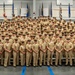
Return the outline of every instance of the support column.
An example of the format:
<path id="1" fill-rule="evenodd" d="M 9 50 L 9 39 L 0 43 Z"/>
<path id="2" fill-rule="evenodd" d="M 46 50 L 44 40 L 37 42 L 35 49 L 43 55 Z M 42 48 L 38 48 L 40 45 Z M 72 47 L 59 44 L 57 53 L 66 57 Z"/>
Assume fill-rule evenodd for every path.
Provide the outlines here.
<path id="1" fill-rule="evenodd" d="M 33 0 L 33 18 L 36 17 L 36 0 Z"/>

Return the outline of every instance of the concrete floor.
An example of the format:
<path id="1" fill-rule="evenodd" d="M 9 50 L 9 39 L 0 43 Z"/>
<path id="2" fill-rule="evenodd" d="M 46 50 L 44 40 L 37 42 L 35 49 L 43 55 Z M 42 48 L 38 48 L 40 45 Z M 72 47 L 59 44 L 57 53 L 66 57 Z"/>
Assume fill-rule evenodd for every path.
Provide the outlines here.
<path id="1" fill-rule="evenodd" d="M 21 73 L 22 67 L 18 67 L 14 68 L 15 67 L 10 67 L 4 68 L 6 67 L 0 67 L 0 75 L 21 75 Z"/>
<path id="2" fill-rule="evenodd" d="M 67 66 L 68 67 L 64 66 L 60 66 L 56 67 L 55 66 L 51 66 L 52 69 L 54 73 L 54 75 L 75 75 L 75 67 L 71 67 Z M 46 66 L 42 66 L 44 67 L 26 67 L 26 71 L 25 75 L 50 75 L 49 70 L 48 72 L 48 67 Z M 9 67 L 5 68 L 1 66 L 0 69 L 0 75 L 21 75 L 23 69 L 22 68 L 24 67 L 19 67 L 19 66 L 15 68 L 13 67 Z"/>
<path id="3" fill-rule="evenodd" d="M 66 66 L 68 67 L 64 66 L 60 66 L 58 67 L 51 67 L 55 75 L 75 75 L 75 67 Z"/>

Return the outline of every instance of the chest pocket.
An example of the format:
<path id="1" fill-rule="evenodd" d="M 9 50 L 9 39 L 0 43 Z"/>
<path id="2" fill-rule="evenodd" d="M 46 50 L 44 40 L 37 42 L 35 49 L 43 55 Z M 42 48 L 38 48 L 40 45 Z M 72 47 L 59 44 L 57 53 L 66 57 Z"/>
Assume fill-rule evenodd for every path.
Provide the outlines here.
<path id="1" fill-rule="evenodd" d="M 45 49 L 46 47 L 46 45 L 44 44 L 42 44 L 42 49 Z"/>
<path id="2" fill-rule="evenodd" d="M 66 46 L 67 50 L 68 49 L 72 47 L 70 43 L 67 43 Z"/>
<path id="3" fill-rule="evenodd" d="M 6 46 L 7 49 L 10 50 L 10 45 L 9 42 Z"/>
<path id="4" fill-rule="evenodd" d="M 15 44 L 15 47 L 17 51 L 18 49 L 18 44 Z"/>
<path id="5" fill-rule="evenodd" d="M 49 43 L 49 48 L 52 49 L 54 48 L 54 43 L 52 42 Z"/>
<path id="6" fill-rule="evenodd" d="M 58 50 L 62 49 L 62 43 L 57 43 L 56 45 L 57 49 L 60 49 Z"/>
<path id="7" fill-rule="evenodd" d="M 31 49 L 31 45 L 27 45 L 28 49 Z"/>
<path id="8" fill-rule="evenodd" d="M 21 46 L 21 50 L 24 51 L 25 51 L 25 50 L 24 46 Z"/>

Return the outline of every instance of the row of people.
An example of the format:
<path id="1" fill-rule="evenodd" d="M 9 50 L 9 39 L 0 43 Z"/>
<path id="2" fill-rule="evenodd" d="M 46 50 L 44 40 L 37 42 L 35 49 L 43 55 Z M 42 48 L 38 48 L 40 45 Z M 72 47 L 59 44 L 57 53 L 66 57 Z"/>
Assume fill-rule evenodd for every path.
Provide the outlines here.
<path id="1" fill-rule="evenodd" d="M 38 35 L 40 36 L 37 38 L 35 36 L 31 36 L 31 39 L 26 40 L 24 37 L 24 34 L 22 39 L 21 37 L 21 39 L 20 44 L 17 36 L 16 38 L 15 38 L 13 43 L 11 44 L 9 37 L 6 37 L 5 40 L 6 41 L 5 44 L 3 44 L 1 38 L 0 41 L 0 49 L 1 63 L 3 63 L 3 55 L 4 57 L 4 66 L 7 66 L 7 63 L 11 61 L 9 61 L 12 57 L 13 59 L 13 66 L 20 65 L 16 63 L 19 63 L 19 60 L 21 60 L 21 65 L 25 65 L 25 63 L 27 67 L 28 66 L 30 65 L 32 60 L 33 60 L 33 66 L 38 66 L 38 65 L 42 66 L 42 62 L 45 66 L 47 61 L 47 65 L 53 65 L 53 61 L 52 61 L 54 57 L 53 57 L 55 54 L 55 65 L 58 65 L 58 61 L 60 66 L 61 64 L 62 66 L 62 61 L 63 59 L 61 58 L 65 57 L 66 59 L 66 64 L 67 66 L 70 58 L 70 64 L 72 67 L 73 63 L 72 65 L 73 61 L 72 63 L 73 56 L 75 59 L 75 49 L 74 51 L 75 46 L 74 48 L 75 41 L 73 42 L 71 42 L 71 37 L 69 36 L 66 37 L 65 41 L 63 41 L 63 37 L 62 36 L 58 37 L 55 37 L 55 36 L 51 38 L 49 38 L 49 36 L 45 34 L 45 39 L 42 38 L 42 35 Z"/>
<path id="2" fill-rule="evenodd" d="M 33 58 L 33 66 L 37 66 L 38 61 L 39 59 L 39 65 L 41 66 L 43 62 L 45 66 L 46 62 L 47 62 L 47 65 L 52 65 L 52 60 L 55 53 L 55 59 L 56 57 L 55 64 L 56 65 L 58 65 L 58 60 L 60 65 L 61 65 L 61 62 L 63 55 L 66 59 L 66 65 L 68 65 L 69 58 L 70 60 L 70 65 L 72 65 L 72 60 L 73 56 L 75 59 L 75 49 L 74 51 L 75 45 L 75 22 L 71 21 L 68 22 L 64 20 L 57 20 L 56 18 L 44 17 L 39 17 L 38 19 L 34 18 L 36 19 L 28 18 L 23 18 L 19 16 L 17 17 L 13 17 L 13 18 L 10 22 L 6 17 L 3 22 L 0 23 L 1 25 L 0 24 L 0 29 L 1 49 L 0 48 L 1 52 L 0 52 L 2 56 L 3 53 L 4 59 L 4 66 L 7 66 L 8 61 L 9 63 L 11 62 L 7 59 L 10 59 L 12 56 L 13 60 L 13 66 L 16 66 L 16 62 L 18 65 L 19 61 L 19 58 L 21 58 L 21 65 L 24 65 L 26 62 L 26 66 L 29 66 L 32 60 L 32 56 Z M 3 60 L 2 57 L 1 59 Z M 17 44 L 14 44 L 15 43 Z M 21 46 L 22 45 L 24 46 Z M 20 47 L 17 47 L 18 46 Z"/>

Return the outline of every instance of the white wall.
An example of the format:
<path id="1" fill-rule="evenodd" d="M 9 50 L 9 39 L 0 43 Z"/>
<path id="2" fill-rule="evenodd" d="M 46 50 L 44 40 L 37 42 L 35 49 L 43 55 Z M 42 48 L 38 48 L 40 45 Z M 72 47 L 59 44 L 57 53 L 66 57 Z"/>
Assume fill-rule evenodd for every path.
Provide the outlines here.
<path id="1" fill-rule="evenodd" d="M 36 17 L 40 16 L 39 15 L 39 7 L 40 9 L 43 2 L 44 6 L 44 7 L 48 7 L 50 10 L 51 3 L 52 1 L 54 9 L 56 7 L 60 7 L 58 6 L 57 5 L 57 0 L 36 0 Z M 14 0 L 15 6 L 16 9 L 17 7 L 18 11 L 20 7 L 21 9 L 21 1 L 22 3 L 22 7 L 26 7 L 27 4 L 27 2 L 30 8 L 30 15 L 32 18 L 33 14 L 33 0 Z M 73 0 L 73 6 L 70 6 L 74 8 L 75 8 L 75 0 Z M 67 6 L 61 6 L 65 8 L 65 7 L 69 7 Z M 10 7 L 12 6 L 8 6 L 6 7 Z M 0 0 L 1 3 L 2 0 Z M 0 7 L 2 7 L 1 5 Z M 7 1 L 8 0 L 6 0 L 6 1 Z M 65 1 L 66 1 L 67 0 L 65 0 Z"/>
<path id="2" fill-rule="evenodd" d="M 33 12 L 33 1 L 31 0 L 14 0 L 15 8 L 17 8 L 19 10 L 21 7 L 21 2 L 22 4 L 22 8 L 26 8 L 27 4 L 28 3 L 30 10 L 30 15 L 32 18 L 33 14 L 32 16 Z"/>

